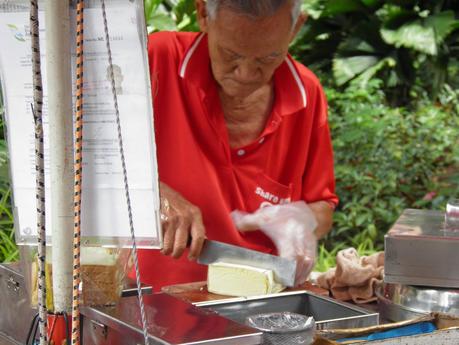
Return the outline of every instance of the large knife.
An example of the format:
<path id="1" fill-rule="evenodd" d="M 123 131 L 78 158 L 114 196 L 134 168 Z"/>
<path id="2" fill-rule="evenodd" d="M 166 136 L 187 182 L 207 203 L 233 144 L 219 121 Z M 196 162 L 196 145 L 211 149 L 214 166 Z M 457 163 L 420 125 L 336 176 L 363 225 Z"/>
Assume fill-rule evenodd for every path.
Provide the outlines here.
<path id="1" fill-rule="evenodd" d="M 207 239 L 204 244 L 203 248 L 200 255 L 197 260 L 198 263 L 207 265 L 218 262 L 221 262 L 251 266 L 259 268 L 272 270 L 274 274 L 274 277 L 277 282 L 290 287 L 294 286 L 296 267 L 296 261 L 244 248 L 241 247 Z"/>

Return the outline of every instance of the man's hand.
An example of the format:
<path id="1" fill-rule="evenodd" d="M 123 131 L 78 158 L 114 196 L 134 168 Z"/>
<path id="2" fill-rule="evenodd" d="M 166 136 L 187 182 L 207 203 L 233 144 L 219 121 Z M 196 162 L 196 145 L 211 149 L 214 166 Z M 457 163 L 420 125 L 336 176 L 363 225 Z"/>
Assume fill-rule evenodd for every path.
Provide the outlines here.
<path id="1" fill-rule="evenodd" d="M 333 222 L 333 218 L 334 208 L 328 202 L 324 201 L 318 201 L 307 204 L 313 213 L 316 219 L 318 224 L 315 230 L 315 234 L 318 239 L 323 238 L 331 230 Z"/>
<path id="2" fill-rule="evenodd" d="M 162 253 L 166 255 L 171 255 L 175 258 L 180 258 L 191 239 L 191 243 L 188 258 L 193 261 L 199 256 L 205 239 L 205 229 L 203 223 L 200 209 L 186 200 L 183 196 L 165 184 L 161 182 L 160 187 L 161 211 L 161 221 L 163 236 L 163 246 Z"/>
<path id="3" fill-rule="evenodd" d="M 264 207 L 259 209 L 253 213 L 249 214 L 238 211 L 233 211 L 231 215 L 237 228 L 243 231 L 251 231 L 255 229 L 259 229 L 271 239 L 276 246 L 279 256 L 296 260 L 297 264 L 295 280 L 295 285 L 297 286 L 305 282 L 309 274 L 313 267 L 317 249 L 317 241 L 314 231 L 317 229 L 318 223 L 313 212 L 303 200 L 291 203 Z"/>

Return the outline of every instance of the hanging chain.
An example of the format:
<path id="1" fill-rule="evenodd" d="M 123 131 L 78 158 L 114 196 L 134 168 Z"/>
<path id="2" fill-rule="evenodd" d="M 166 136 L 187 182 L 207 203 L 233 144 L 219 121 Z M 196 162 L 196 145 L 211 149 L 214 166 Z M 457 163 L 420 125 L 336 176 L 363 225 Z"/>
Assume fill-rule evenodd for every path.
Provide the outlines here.
<path id="1" fill-rule="evenodd" d="M 73 345 L 80 345 L 80 312 L 79 287 L 81 279 L 80 254 L 81 232 L 81 213 L 82 179 L 82 159 L 83 131 L 83 69 L 84 15 L 84 0 L 77 0 L 76 11 L 76 97 L 75 112 L 74 135 L 74 168 L 75 172 L 74 179 L 74 226 L 73 249 L 73 268 L 72 301 L 72 333 L 71 337 Z"/>
<path id="2" fill-rule="evenodd" d="M 145 311 L 141 289 L 140 276 L 137 253 L 137 249 L 134 229 L 132 211 L 129 190 L 126 165 L 124 153 L 119 111 L 118 104 L 114 74 L 113 69 L 111 48 L 110 47 L 110 43 L 105 5 L 105 1 L 101 0 L 102 6 L 102 12 L 104 25 L 106 46 L 107 47 L 110 77 L 113 99 L 115 110 L 119 147 L 124 180 L 124 184 L 127 206 L 128 215 L 133 249 L 132 253 L 134 261 L 137 289 L 140 308 L 142 325 L 145 343 L 145 345 L 149 344 L 147 327 Z"/>
<path id="3" fill-rule="evenodd" d="M 39 317 L 40 345 L 47 345 L 47 320 L 46 297 L 46 235 L 45 202 L 44 152 L 43 129 L 42 113 L 43 99 L 43 95 L 41 71 L 38 8 L 38 4 L 37 0 L 31 0 L 30 7 L 30 28 L 32 51 L 33 94 L 33 102 L 32 110 L 35 126 L 35 159 L 36 181 L 36 193 L 38 244 L 38 307 Z"/>

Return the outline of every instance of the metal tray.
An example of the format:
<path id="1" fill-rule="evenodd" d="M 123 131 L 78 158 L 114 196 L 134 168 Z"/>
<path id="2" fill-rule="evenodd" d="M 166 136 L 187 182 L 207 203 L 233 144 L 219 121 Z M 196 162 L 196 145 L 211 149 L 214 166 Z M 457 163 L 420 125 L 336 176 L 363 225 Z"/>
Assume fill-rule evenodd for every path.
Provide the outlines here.
<path id="1" fill-rule="evenodd" d="M 193 303 L 198 307 L 211 310 L 221 315 L 239 323 L 244 323 L 247 317 L 255 314 L 281 312 L 290 312 L 309 316 L 313 316 L 318 330 L 326 329 L 368 327 L 379 324 L 379 314 L 364 309 L 351 304 L 337 301 L 331 298 L 317 295 L 307 291 L 294 291 L 264 296 L 218 300 L 209 302 L 203 302 Z"/>

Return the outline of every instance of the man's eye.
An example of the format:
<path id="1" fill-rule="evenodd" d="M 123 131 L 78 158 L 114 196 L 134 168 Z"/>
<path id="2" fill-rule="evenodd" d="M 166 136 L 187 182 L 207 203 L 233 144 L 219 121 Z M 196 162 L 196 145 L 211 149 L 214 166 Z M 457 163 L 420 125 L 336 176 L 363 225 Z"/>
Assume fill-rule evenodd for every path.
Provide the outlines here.
<path id="1" fill-rule="evenodd" d="M 236 60 L 240 58 L 240 56 L 238 54 L 224 50 L 222 52 L 225 59 L 230 60 Z"/>
<path id="2" fill-rule="evenodd" d="M 230 60 L 236 60 L 240 58 L 241 57 L 235 54 L 229 54 L 227 55 Z"/>
<path id="3" fill-rule="evenodd" d="M 273 57 L 269 57 L 258 59 L 259 63 L 264 64 L 270 64 L 276 62 L 278 58 L 277 56 L 271 56 Z"/>

